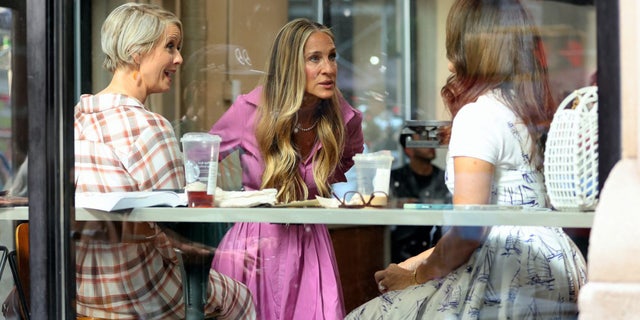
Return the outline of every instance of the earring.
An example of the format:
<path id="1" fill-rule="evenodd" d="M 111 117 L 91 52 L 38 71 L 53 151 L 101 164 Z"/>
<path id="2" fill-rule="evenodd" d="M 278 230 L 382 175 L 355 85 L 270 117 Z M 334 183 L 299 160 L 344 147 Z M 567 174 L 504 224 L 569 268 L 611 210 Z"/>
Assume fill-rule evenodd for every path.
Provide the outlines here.
<path id="1" fill-rule="evenodd" d="M 138 73 L 139 75 L 138 71 L 133 71 L 132 76 L 133 80 L 137 81 L 138 79 Z"/>

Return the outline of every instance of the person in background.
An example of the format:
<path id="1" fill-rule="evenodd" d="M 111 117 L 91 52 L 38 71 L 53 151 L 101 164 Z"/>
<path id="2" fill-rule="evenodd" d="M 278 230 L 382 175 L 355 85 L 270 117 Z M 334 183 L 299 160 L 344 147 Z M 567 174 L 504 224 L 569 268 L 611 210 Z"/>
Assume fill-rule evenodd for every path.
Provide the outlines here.
<path id="1" fill-rule="evenodd" d="M 102 49 L 106 56 L 103 66 L 114 75 L 109 85 L 99 93 L 82 95 L 74 111 L 75 171 L 77 192 L 148 191 L 156 189 L 179 189 L 184 187 L 183 163 L 178 143 L 170 123 L 160 115 L 149 111 L 144 104 L 150 94 L 168 91 L 178 68 L 183 60 L 180 52 L 183 36 L 181 23 L 175 15 L 153 4 L 127 3 L 114 9 L 103 23 L 101 37 Z M 183 241 L 170 231 L 150 222 L 84 222 L 78 226 L 80 237 L 75 243 L 77 296 L 76 307 L 78 315 L 99 318 L 120 319 L 185 319 L 185 305 L 180 267 L 176 249 L 186 254 L 210 254 L 208 249 Z M 204 314 L 222 319 L 255 318 L 255 311 L 250 294 L 244 285 L 211 270 L 208 279 L 208 294 Z"/>
<path id="2" fill-rule="evenodd" d="M 408 163 L 401 167 L 392 170 L 390 177 L 390 203 L 396 203 L 400 208 L 405 203 L 435 203 L 440 204 L 451 203 L 451 195 L 446 186 L 444 171 L 431 163 L 436 157 L 436 149 L 421 147 L 407 147 L 407 140 L 419 140 L 419 134 L 413 133 L 402 133 L 399 137 L 399 142 L 408 159 Z M 441 226 L 391 226 L 391 262 L 401 262 L 434 246 L 441 236 Z"/>
<path id="3" fill-rule="evenodd" d="M 245 191 L 277 188 L 277 200 L 281 203 L 312 199 L 316 196 L 331 197 L 330 184 L 346 181 L 345 173 L 353 164 L 352 156 L 363 151 L 362 114 L 347 103 L 336 86 L 337 54 L 332 32 L 324 25 L 305 19 L 296 19 L 288 23 L 277 33 L 268 62 L 267 71 L 260 85 L 248 94 L 241 95 L 225 114 L 212 126 L 210 133 L 222 136 L 221 155 L 241 148 L 242 180 Z M 254 295 L 259 319 L 341 319 L 345 316 L 341 286 L 330 235 L 325 225 L 314 224 L 306 225 L 259 223 L 236 223 L 223 238 L 214 256 L 212 268 L 246 284 Z"/>
<path id="4" fill-rule="evenodd" d="M 544 139 L 555 110 L 546 71 L 545 57 L 538 32 L 522 3 L 517 0 L 456 0 L 451 7 L 446 24 L 446 49 L 451 74 L 441 92 L 445 104 L 453 116 L 446 167 L 446 182 L 453 195 L 453 205 L 474 205 L 495 204 L 545 208 L 549 206 L 542 172 Z M 585 260 L 576 247 L 560 227 L 501 226 L 483 227 L 451 226 L 435 247 L 399 264 L 391 264 L 384 270 L 376 272 L 374 276 L 383 295 L 368 302 L 352 311 L 346 319 L 550 319 L 573 318 L 578 317 L 577 300 L 580 289 L 586 282 Z M 516 214 L 533 214 L 525 211 Z"/>

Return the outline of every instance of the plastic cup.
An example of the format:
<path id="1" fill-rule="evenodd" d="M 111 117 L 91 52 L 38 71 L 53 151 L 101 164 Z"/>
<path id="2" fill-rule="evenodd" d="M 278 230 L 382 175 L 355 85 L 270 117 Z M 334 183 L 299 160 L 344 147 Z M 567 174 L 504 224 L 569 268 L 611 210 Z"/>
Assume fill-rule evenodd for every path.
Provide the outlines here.
<path id="1" fill-rule="evenodd" d="M 366 203 L 374 192 L 379 191 L 389 194 L 389 186 L 391 166 L 393 159 L 389 150 L 384 150 L 373 153 L 365 154 L 357 154 L 353 157 L 356 174 L 356 180 L 357 190 L 363 197 Z M 387 197 L 383 197 L 376 195 L 370 205 L 375 205 L 386 206 L 388 201 Z"/>
<path id="2" fill-rule="evenodd" d="M 195 208 L 209 208 L 214 206 L 215 194 L 208 194 L 206 184 L 199 182 L 193 182 L 195 183 L 188 184 L 185 188 L 187 193 L 188 207 Z"/>
<path id="3" fill-rule="evenodd" d="M 197 132 L 186 133 L 181 139 L 183 148 L 184 164 L 186 184 L 185 189 L 187 193 L 188 203 L 188 207 L 214 207 L 215 193 L 218 171 L 218 157 L 221 139 L 219 136 L 206 133 Z"/>

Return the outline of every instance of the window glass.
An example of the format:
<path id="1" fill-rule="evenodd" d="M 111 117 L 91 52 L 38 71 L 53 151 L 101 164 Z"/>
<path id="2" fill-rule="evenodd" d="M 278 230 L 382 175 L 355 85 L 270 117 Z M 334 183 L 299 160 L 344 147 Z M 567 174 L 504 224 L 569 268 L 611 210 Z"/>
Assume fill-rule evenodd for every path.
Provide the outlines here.
<path id="1" fill-rule="evenodd" d="M 10 101 L 11 97 L 10 90 L 11 58 L 11 50 L 10 46 L 11 42 L 12 24 L 12 11 L 6 8 L 0 8 L 0 33 L 3 39 L 3 44 L 0 50 L 0 145 L 0 160 L 2 164 L 0 167 L 0 182 L 4 191 L 11 183 L 11 178 L 10 163 L 6 156 L 11 154 L 11 105 Z M 13 249 L 12 228 L 14 224 L 10 221 L 0 221 L 0 245 Z M 12 285 L 10 270 L 5 271 L 1 269 L 4 272 L 0 276 L 2 280 L 0 291 L 0 297 L 6 297 Z M 1 255 L 5 255 L 9 252 L 4 251 Z M 4 43 L 6 38 L 6 46 Z"/>
<path id="2" fill-rule="evenodd" d="M 23 90 L 25 86 L 24 63 L 24 31 L 20 27 L 24 26 L 24 17 L 18 12 L 11 8 L 0 8 L 0 35 L 1 39 L 0 50 L 0 188 L 15 196 L 26 196 L 26 177 L 15 175 L 26 159 L 27 151 L 26 137 L 27 130 L 25 96 Z"/>
<path id="3" fill-rule="evenodd" d="M 180 146 L 180 139 L 190 132 L 208 132 L 239 97 L 252 91 L 265 75 L 271 47 L 278 30 L 290 20 L 305 17 L 326 24 L 334 34 L 337 57 L 337 85 L 347 102 L 362 113 L 363 151 L 370 153 L 388 149 L 393 157 L 391 168 L 398 169 L 408 163 L 410 157 L 401 144 L 401 135 L 408 132 L 409 140 L 418 140 L 422 137 L 404 126 L 406 120 L 447 121 L 451 119 L 440 94 L 450 74 L 445 47 L 445 22 L 453 0 L 420 0 L 416 1 L 358 0 L 222 1 L 192 0 L 188 1 L 162 0 L 153 2 L 176 14 L 183 23 L 182 65 L 172 77 L 171 88 L 165 92 L 151 95 L 144 103 L 145 107 L 167 119 Z M 184 282 L 172 283 L 172 290 L 186 290 L 190 298 L 207 296 L 213 252 L 202 253 L 217 247 L 234 222 L 206 223 L 185 222 L 178 218 L 164 218 L 149 223 L 111 222 L 102 223 L 80 222 L 75 226 L 88 242 L 76 241 L 85 271 L 113 257 L 102 254 L 92 241 L 104 242 L 111 235 L 119 236 L 117 243 L 134 251 L 124 236 L 157 236 L 157 231 L 162 230 L 167 249 L 179 248 L 184 252 L 161 252 L 152 257 L 150 253 L 160 246 L 158 241 L 141 252 L 141 258 L 155 259 L 166 253 L 179 265 L 175 278 Z M 343 225 L 313 226 L 301 231 L 327 233 L 329 256 L 335 256 L 346 313 L 381 294 L 378 284 L 372 281 L 374 272 L 433 245 L 443 230 L 366 224 L 364 220 L 362 225 L 356 223 Z M 526 1 L 526 6 L 539 26 L 553 97 L 558 102 L 576 89 L 596 82 L 596 23 L 594 6 L 580 1 Z M 82 25 L 83 35 L 91 45 L 91 51 L 83 52 L 82 74 L 91 85 L 89 94 L 96 94 L 109 86 L 112 75 L 103 68 L 104 55 L 100 47 L 101 27 L 108 14 L 123 1 L 92 1 L 89 6 L 92 18 Z M 13 130 L 10 122 L 5 130 L 5 109 L 11 121 L 10 91 L 1 78 L 10 79 L 10 72 L 5 70 L 5 49 L 11 47 L 11 31 L 0 28 L 0 139 L 0 150 L 8 160 L 0 162 L 0 179 L 5 166 L 10 177 L 25 157 L 17 156 L 10 143 L 5 146 L 4 131 L 11 137 Z M 440 169 L 441 186 L 412 200 L 442 204 L 451 203 L 451 195 L 443 184 L 447 149 L 445 145 L 430 151 L 429 161 Z M 566 229 L 585 254 L 589 232 L 585 229 Z M 257 250 L 282 245 L 276 237 L 257 237 L 252 248 Z M 101 313 L 102 306 L 92 307 L 82 303 L 81 314 L 100 318 L 112 316 Z M 186 306 L 185 312 L 201 311 L 207 302 Z M 246 268 L 260 268 L 261 263 L 272 263 L 266 261 L 246 261 Z M 83 286 L 79 295 L 89 298 L 96 293 Z M 399 181 L 396 187 L 407 189 L 408 181 Z M 194 256 L 187 250 L 204 249 Z M 406 244 L 395 243 L 404 235 Z M 244 257 L 245 252 L 239 250 L 232 253 Z M 246 151 L 238 157 L 250 157 L 251 153 Z M 94 280 L 87 271 L 87 284 Z M 294 269 L 299 261 L 291 261 L 291 265 Z M 226 166 L 220 163 L 220 169 L 229 170 Z M 291 229 L 300 227 L 293 221 Z M 283 221 L 284 231 L 290 225 Z M 89 263 L 89 255 L 96 258 Z"/>
<path id="4" fill-rule="evenodd" d="M 14 275 L 18 276 L 18 267 L 17 260 L 9 259 L 9 252 L 15 252 L 16 246 L 14 229 L 27 218 L 27 211 L 24 207 L 27 203 L 27 159 L 28 139 L 26 95 L 25 32 L 26 34 L 23 5 L 19 3 L 10 3 L 0 2 L 0 191 L 0 205 L 4 207 L 23 206 L 20 209 L 0 215 L 0 273 L 0 300 L 4 300 L 11 292 L 18 302 L 14 289 Z M 24 278 L 29 273 L 28 266 L 20 271 L 20 276 Z M 17 304 L 9 306 L 18 308 Z"/>

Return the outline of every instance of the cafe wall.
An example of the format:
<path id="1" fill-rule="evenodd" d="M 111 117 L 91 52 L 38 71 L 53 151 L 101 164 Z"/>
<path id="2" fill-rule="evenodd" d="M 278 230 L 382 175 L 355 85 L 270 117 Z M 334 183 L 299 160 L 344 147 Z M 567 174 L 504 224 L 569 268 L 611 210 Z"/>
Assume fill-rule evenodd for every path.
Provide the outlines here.
<path id="1" fill-rule="evenodd" d="M 198 46 L 192 46 L 184 51 L 185 59 L 182 76 L 184 96 L 182 108 L 183 114 L 193 107 L 199 112 L 204 112 L 204 129 L 208 129 L 227 109 L 239 94 L 248 92 L 254 88 L 265 70 L 265 66 L 275 34 L 287 20 L 287 1 L 257 0 L 219 0 L 217 1 L 202 1 L 202 7 L 195 6 L 189 1 L 182 1 L 183 12 L 198 16 L 197 21 L 202 21 L 202 24 L 185 26 L 185 34 L 201 34 L 202 41 L 194 41 Z M 188 103 L 192 90 L 196 90 L 198 98 Z M 184 16 L 183 20 L 188 21 L 192 17 Z"/>
<path id="2" fill-rule="evenodd" d="M 416 107 L 416 119 L 427 120 L 449 120 L 450 116 L 444 107 L 440 94 L 440 90 L 450 73 L 447 68 L 447 63 L 445 45 L 445 33 L 446 17 L 453 0 L 417 0 L 416 5 L 416 47 L 417 51 L 414 70 L 417 74 L 418 85 Z"/>
<path id="3" fill-rule="evenodd" d="M 148 2 L 158 4 L 176 13 L 183 23 L 184 33 L 184 44 L 181 52 L 185 60 L 170 92 L 160 95 L 152 95 L 146 103 L 153 111 L 161 113 L 173 123 L 178 137 L 188 131 L 207 131 L 230 105 L 238 94 L 249 92 L 257 84 L 264 69 L 271 43 L 277 31 L 287 20 L 287 0 L 157 0 Z M 127 1 L 118 0 L 92 1 L 92 75 L 93 91 L 98 92 L 108 85 L 112 75 L 102 68 L 103 56 L 100 46 L 100 28 L 107 14 L 114 8 Z"/>

